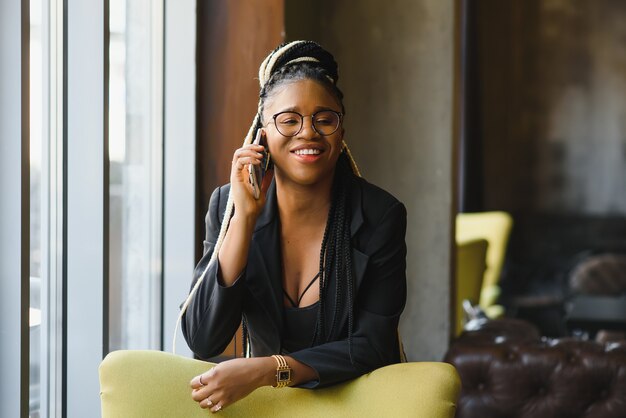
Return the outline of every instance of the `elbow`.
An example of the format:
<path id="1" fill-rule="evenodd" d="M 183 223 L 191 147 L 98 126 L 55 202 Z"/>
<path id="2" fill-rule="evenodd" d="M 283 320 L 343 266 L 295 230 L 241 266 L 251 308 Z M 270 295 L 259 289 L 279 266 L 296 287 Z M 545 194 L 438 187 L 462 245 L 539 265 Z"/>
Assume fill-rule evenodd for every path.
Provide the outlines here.
<path id="1" fill-rule="evenodd" d="M 222 345 L 211 344 L 210 339 L 202 338 L 195 338 L 191 339 L 188 339 L 187 342 L 190 349 L 197 357 L 203 360 L 206 360 L 217 356 L 224 352 L 228 344 Z"/>
<path id="2" fill-rule="evenodd" d="M 206 349 L 206 347 L 194 346 L 190 346 L 191 351 L 192 351 L 197 358 L 206 361 L 214 357 L 218 356 L 221 352 L 219 351 L 211 351 Z"/>
<path id="3" fill-rule="evenodd" d="M 230 341 L 229 339 L 210 338 L 211 335 L 223 335 L 214 330 L 210 330 L 200 327 L 190 327 L 183 317 L 182 329 L 185 340 L 190 350 L 199 358 L 204 360 L 212 358 L 217 356 L 224 352 Z"/>

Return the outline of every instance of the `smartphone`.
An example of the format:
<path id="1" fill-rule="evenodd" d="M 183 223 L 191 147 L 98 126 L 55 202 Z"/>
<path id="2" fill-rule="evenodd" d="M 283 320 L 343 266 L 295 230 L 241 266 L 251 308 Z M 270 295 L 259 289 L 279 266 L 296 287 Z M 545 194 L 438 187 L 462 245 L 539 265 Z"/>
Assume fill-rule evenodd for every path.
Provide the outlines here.
<path id="1" fill-rule="evenodd" d="M 249 181 L 253 188 L 253 192 L 255 199 L 259 199 L 261 192 L 261 186 L 264 175 L 267 168 L 267 151 L 262 151 L 263 157 L 260 165 L 250 165 L 249 170 Z M 253 142 L 253 144 L 258 145 L 266 145 L 262 143 L 262 133 L 261 129 L 259 129 Z"/>

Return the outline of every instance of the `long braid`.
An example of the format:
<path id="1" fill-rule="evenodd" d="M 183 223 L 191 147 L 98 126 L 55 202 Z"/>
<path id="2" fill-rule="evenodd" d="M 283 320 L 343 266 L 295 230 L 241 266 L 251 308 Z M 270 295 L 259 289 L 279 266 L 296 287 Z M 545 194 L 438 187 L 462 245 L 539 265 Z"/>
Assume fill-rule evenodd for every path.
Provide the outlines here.
<path id="1" fill-rule="evenodd" d="M 344 277 L 343 273 L 345 269 L 345 265 L 343 261 L 343 256 L 345 249 L 342 233 L 345 227 L 346 208 L 345 201 L 345 188 L 342 179 L 342 173 L 336 173 L 337 184 L 338 188 L 336 196 L 337 204 L 337 209 L 333 215 L 335 227 L 333 240 L 336 248 L 334 256 L 335 274 L 336 279 L 335 306 L 335 310 L 333 313 L 333 319 L 329 333 L 329 338 L 335 328 L 339 317 L 338 308 L 343 301 L 343 290 L 344 284 L 341 278 Z"/>
<path id="2" fill-rule="evenodd" d="M 343 311 L 342 307 L 348 310 L 348 341 L 349 355 L 352 362 L 352 333 L 354 325 L 354 280 L 352 266 L 350 226 L 351 221 L 349 204 L 350 198 L 350 176 L 354 175 L 348 153 L 344 151 L 338 161 L 332 195 L 332 202 L 324 235 L 320 257 L 320 278 L 324 278 L 320 283 L 320 298 L 314 343 L 319 344 L 327 341 L 331 338 Z M 331 327 L 327 333 L 324 332 L 325 316 L 324 318 L 327 283 L 326 279 L 332 270 L 334 270 L 336 279 L 335 305 Z"/>
<path id="3" fill-rule="evenodd" d="M 183 316 L 186 310 L 197 290 L 199 288 L 205 277 L 210 265 L 217 260 L 218 255 L 227 231 L 234 208 L 234 200 L 233 195 L 229 193 L 224 215 L 216 243 L 210 259 L 201 275 L 193 287 L 183 305 L 179 313 L 178 319 L 175 325 L 172 348 L 172 352 L 176 353 L 176 338 L 179 326 Z M 251 144 L 253 136 L 260 127 L 260 117 L 258 113 L 253 120 L 253 122 L 244 140 L 244 144 Z"/>
<path id="4" fill-rule="evenodd" d="M 247 358 L 248 356 L 249 358 L 249 335 L 247 325 L 247 321 L 245 317 L 246 316 L 242 316 L 242 348 L 243 356 Z"/>
<path id="5" fill-rule="evenodd" d="M 354 364 L 352 353 L 352 335 L 354 324 L 354 287 L 353 268 L 351 250 L 351 236 L 350 225 L 351 221 L 349 204 L 350 200 L 350 187 L 351 175 L 354 175 L 352 162 L 349 153 L 345 152 L 338 162 L 336 175 L 338 178 L 339 187 L 337 196 L 338 206 L 335 214 L 336 222 L 335 235 L 339 244 L 336 253 L 335 262 L 341 266 L 337 269 L 337 300 L 343 301 L 344 296 L 342 291 L 345 285 L 346 308 L 348 311 L 348 350 L 351 362 Z M 339 307 L 339 303 L 335 303 L 335 307 L 333 328 L 341 314 Z"/>
<path id="6" fill-rule="evenodd" d="M 317 317 L 316 327 L 314 333 L 313 341 L 322 342 L 325 334 L 325 299 L 324 292 L 326 288 L 326 281 L 330 273 L 331 264 L 330 255 L 332 252 L 332 246 L 327 245 L 333 225 L 332 219 L 330 215 L 334 212 L 335 200 L 331 201 L 331 206 L 327 223 L 325 229 L 320 251 L 319 274 L 319 307 Z"/>
<path id="7" fill-rule="evenodd" d="M 314 341 L 327 341 L 335 327 L 339 313 L 339 307 L 343 299 L 343 276 L 346 280 L 349 324 L 348 334 L 350 357 L 352 361 L 351 340 L 352 336 L 354 295 L 350 243 L 350 221 L 348 203 L 349 188 L 344 177 L 351 175 L 360 176 L 360 172 L 345 142 L 343 142 L 343 152 L 339 160 L 336 178 L 344 178 L 334 182 L 331 206 L 320 252 L 319 305 L 317 323 L 314 335 Z M 315 43 L 310 41 L 295 41 L 278 47 L 267 56 L 259 68 L 260 95 L 257 113 L 244 140 L 244 145 L 250 144 L 262 125 L 263 104 L 274 88 L 282 82 L 307 78 L 316 80 L 328 87 L 340 102 L 344 113 L 342 100 L 344 95 L 337 87 L 338 76 L 336 63 L 333 56 Z M 173 352 L 176 352 L 176 337 L 179 325 L 188 306 L 205 277 L 210 265 L 216 261 L 229 225 L 234 209 L 233 195 L 229 193 L 220 231 L 210 259 L 182 306 L 174 331 Z M 330 331 L 326 334 L 325 325 L 325 290 L 334 265 L 337 279 L 337 293 L 335 297 L 335 309 Z M 242 319 L 243 349 L 245 357 L 249 355 L 249 334 L 245 317 Z M 344 159 L 348 160 L 348 165 L 344 165 Z"/>

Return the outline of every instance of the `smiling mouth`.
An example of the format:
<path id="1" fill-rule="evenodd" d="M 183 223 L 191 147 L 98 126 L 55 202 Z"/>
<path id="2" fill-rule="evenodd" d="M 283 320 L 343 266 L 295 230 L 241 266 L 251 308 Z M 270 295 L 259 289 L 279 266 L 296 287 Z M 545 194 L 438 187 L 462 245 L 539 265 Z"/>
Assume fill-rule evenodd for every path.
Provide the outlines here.
<path id="1" fill-rule="evenodd" d="M 296 154 L 297 155 L 317 155 L 321 154 L 322 151 L 318 149 L 299 149 L 292 152 Z"/>

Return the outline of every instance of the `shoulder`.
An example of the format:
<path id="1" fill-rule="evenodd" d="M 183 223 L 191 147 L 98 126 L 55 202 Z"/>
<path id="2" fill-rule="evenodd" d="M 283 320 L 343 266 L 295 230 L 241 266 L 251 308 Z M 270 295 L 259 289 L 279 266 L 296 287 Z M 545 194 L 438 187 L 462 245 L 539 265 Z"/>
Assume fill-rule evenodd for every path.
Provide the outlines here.
<path id="1" fill-rule="evenodd" d="M 230 191 L 230 183 L 223 185 L 218 187 L 213 191 L 209 201 L 209 205 L 207 213 L 207 218 L 210 217 L 216 218 L 220 224 L 223 220 L 224 214 Z"/>
<path id="2" fill-rule="evenodd" d="M 384 218 L 388 216 L 397 216 L 402 218 L 406 218 L 406 210 L 404 204 L 393 195 L 387 191 L 375 185 L 360 177 L 355 177 L 353 183 L 354 188 L 357 193 L 354 194 L 355 204 L 360 205 L 363 216 L 368 223 L 376 224 Z"/>

